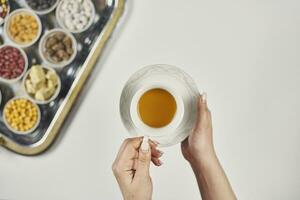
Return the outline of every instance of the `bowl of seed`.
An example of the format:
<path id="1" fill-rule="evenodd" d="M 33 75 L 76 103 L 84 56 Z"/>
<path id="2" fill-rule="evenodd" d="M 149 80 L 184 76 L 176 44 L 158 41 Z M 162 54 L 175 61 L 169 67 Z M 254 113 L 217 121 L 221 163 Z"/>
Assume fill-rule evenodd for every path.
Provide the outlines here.
<path id="1" fill-rule="evenodd" d="M 42 25 L 39 17 L 32 11 L 28 9 L 18 9 L 14 11 L 8 16 L 7 20 L 4 25 L 5 33 L 10 41 L 16 45 L 21 47 L 23 48 L 31 46 L 38 40 L 42 32 Z"/>
<path id="2" fill-rule="evenodd" d="M 18 47 L 9 45 L 4 45 L 0 47 L 0 81 L 9 84 L 14 83 L 20 80 L 26 72 L 28 67 L 28 59 L 26 54 L 24 50 Z"/>
<path id="3" fill-rule="evenodd" d="M 4 107 L 3 114 L 3 119 L 4 123 L 9 130 L 17 134 L 23 135 L 28 134 L 34 131 L 38 126 L 40 122 L 41 118 L 41 113 L 39 108 L 37 104 L 27 98 L 23 97 L 15 97 L 7 102 Z"/>
<path id="4" fill-rule="evenodd" d="M 34 102 L 38 104 L 47 104 L 56 99 L 61 89 L 61 81 L 57 73 L 52 68 L 44 66 L 38 65 L 34 65 L 28 70 L 23 79 L 23 88 L 28 98 Z"/>
<path id="5" fill-rule="evenodd" d="M 44 15 L 49 13 L 53 11 L 57 6 L 59 2 L 59 0 L 25 0 L 25 2 L 28 8 L 32 9 L 33 11 L 39 15 Z"/>
<path id="6" fill-rule="evenodd" d="M 41 39 L 39 45 L 39 53 L 44 63 L 48 66 L 50 66 L 56 68 L 60 68 L 64 67 L 68 65 L 75 59 L 77 52 L 77 42 L 74 36 L 69 32 L 62 29 L 52 29 L 44 34 Z"/>
<path id="7" fill-rule="evenodd" d="M 0 0 L 0 25 L 4 23 L 7 16 L 8 16 L 10 9 L 10 5 L 8 0 Z"/>

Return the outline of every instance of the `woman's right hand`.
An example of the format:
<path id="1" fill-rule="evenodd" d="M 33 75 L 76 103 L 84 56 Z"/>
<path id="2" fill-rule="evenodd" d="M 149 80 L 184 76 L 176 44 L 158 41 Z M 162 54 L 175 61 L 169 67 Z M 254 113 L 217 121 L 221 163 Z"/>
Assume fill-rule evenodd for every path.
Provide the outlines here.
<path id="1" fill-rule="evenodd" d="M 211 114 L 207 106 L 207 99 L 206 92 L 200 96 L 198 103 L 198 117 L 197 122 L 193 131 L 191 135 L 184 141 L 183 141 L 181 146 L 183 155 L 185 158 L 191 165 L 197 180 L 201 195 L 203 200 L 236 200 L 236 197 L 225 174 L 217 157 L 214 149 L 213 140 L 213 134 Z"/>
<path id="2" fill-rule="evenodd" d="M 206 92 L 199 97 L 197 108 L 198 108 L 198 114 L 196 124 L 192 133 L 187 139 L 183 141 L 181 145 L 182 153 L 184 157 L 191 165 L 200 164 L 205 164 L 206 161 L 212 157 L 215 157 L 215 154 L 213 142 L 213 134 L 211 114 L 207 106 L 207 97 Z"/>

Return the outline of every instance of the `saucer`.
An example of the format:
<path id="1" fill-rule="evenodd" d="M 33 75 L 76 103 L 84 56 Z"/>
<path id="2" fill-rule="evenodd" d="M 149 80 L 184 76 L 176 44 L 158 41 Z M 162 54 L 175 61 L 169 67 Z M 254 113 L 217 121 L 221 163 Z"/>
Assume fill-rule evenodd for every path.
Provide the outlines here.
<path id="1" fill-rule="evenodd" d="M 120 113 L 122 121 L 129 133 L 132 137 L 147 136 L 151 139 L 160 143 L 159 146 L 164 147 L 171 146 L 179 143 L 189 136 L 193 129 L 197 118 L 197 103 L 199 96 L 199 91 L 194 81 L 187 73 L 176 67 L 168 65 L 164 65 L 155 65 L 147 66 L 134 73 L 127 82 L 122 92 L 120 100 Z M 137 106 L 139 98 L 147 91 L 156 88 L 160 88 L 168 91 L 174 96 L 177 106 L 177 111 L 171 123 L 164 127 L 160 128 L 152 128 L 143 123 L 139 117 Z"/>

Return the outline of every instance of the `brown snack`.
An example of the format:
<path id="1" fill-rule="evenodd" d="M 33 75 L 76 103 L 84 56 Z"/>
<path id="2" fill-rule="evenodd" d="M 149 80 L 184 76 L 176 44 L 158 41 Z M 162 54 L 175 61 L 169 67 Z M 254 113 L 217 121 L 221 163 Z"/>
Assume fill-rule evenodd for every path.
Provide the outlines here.
<path id="1" fill-rule="evenodd" d="M 60 41 L 64 39 L 65 38 L 65 34 L 61 32 L 59 32 L 55 34 L 54 37 L 58 40 Z"/>
<path id="2" fill-rule="evenodd" d="M 72 48 L 72 41 L 70 37 L 64 37 L 63 42 L 65 46 L 70 48 L 71 46 Z"/>
<path id="3" fill-rule="evenodd" d="M 58 42 L 56 38 L 55 37 L 51 37 L 47 40 L 46 44 L 46 48 L 50 48 L 55 44 Z"/>
<path id="4" fill-rule="evenodd" d="M 44 54 L 46 59 L 50 62 L 55 64 L 67 61 L 71 58 L 75 51 L 74 50 L 73 42 L 70 36 L 69 37 L 66 33 L 59 31 L 58 31 L 51 34 L 50 34 L 46 40 L 44 47 Z"/>

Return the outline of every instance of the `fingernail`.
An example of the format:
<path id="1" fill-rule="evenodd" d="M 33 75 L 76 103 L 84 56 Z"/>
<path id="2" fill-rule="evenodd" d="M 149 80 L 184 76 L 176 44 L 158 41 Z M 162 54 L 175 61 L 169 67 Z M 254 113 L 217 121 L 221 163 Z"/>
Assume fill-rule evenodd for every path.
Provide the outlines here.
<path id="1" fill-rule="evenodd" d="M 157 151 L 159 152 L 161 156 L 165 153 L 164 152 L 160 150 Z"/>
<path id="2" fill-rule="evenodd" d="M 206 103 L 207 101 L 207 93 L 205 92 L 203 92 L 201 96 L 202 102 L 202 103 Z"/>
<path id="3" fill-rule="evenodd" d="M 164 164 L 160 159 L 159 161 L 159 165 L 163 165 Z"/>
<path id="4" fill-rule="evenodd" d="M 154 144 L 155 143 L 157 145 L 161 144 L 160 143 L 154 140 L 152 140 Z"/>
<path id="5" fill-rule="evenodd" d="M 149 142 L 149 137 L 148 136 L 144 136 L 141 146 L 141 150 L 144 154 L 145 153 L 149 152 L 150 147 Z"/>

